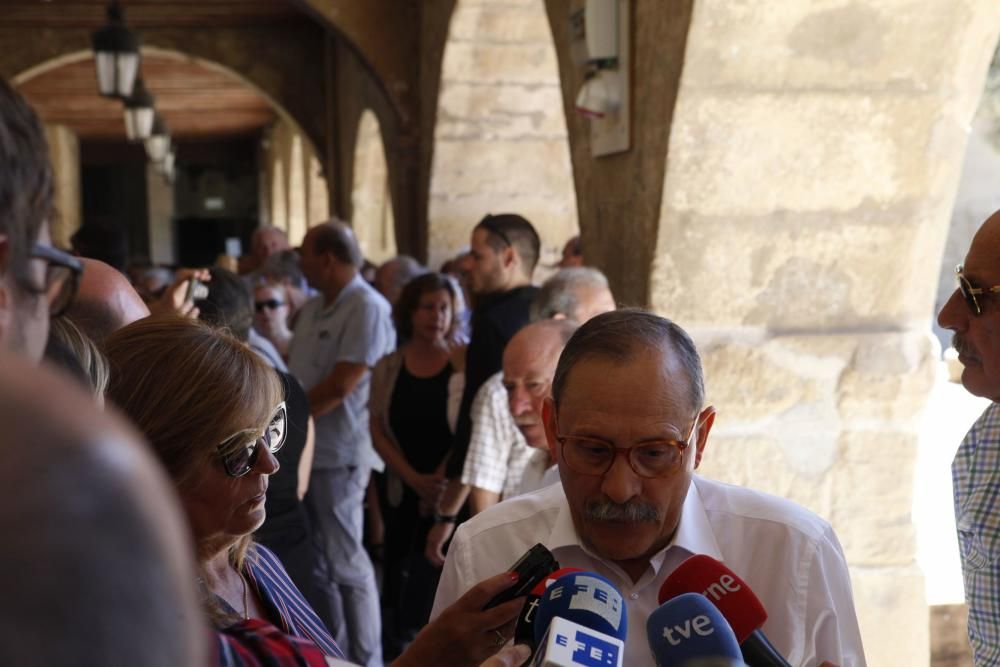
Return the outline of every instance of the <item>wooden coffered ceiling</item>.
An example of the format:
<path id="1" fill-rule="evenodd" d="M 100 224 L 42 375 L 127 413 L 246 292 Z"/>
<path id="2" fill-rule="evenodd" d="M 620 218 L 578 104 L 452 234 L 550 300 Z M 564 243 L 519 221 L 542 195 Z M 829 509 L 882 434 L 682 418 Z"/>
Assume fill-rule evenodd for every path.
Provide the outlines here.
<path id="1" fill-rule="evenodd" d="M 266 100 L 239 80 L 223 72 L 205 66 L 192 59 L 185 60 L 144 52 L 142 70 L 146 86 L 156 98 L 156 107 L 164 117 L 173 136 L 180 139 L 240 135 L 258 131 L 275 120 L 277 114 Z M 124 139 L 125 134 L 121 103 L 98 96 L 93 60 L 88 58 L 51 69 L 22 83 L 19 88 L 47 123 L 60 123 L 70 127 L 83 139 L 107 140 Z M 128 27 L 139 31 L 162 28 L 254 26 L 309 20 L 288 0 L 128 0 L 122 3 Z M 0 28 L 76 30 L 89 34 L 105 24 L 106 0 L 0 0 Z"/>

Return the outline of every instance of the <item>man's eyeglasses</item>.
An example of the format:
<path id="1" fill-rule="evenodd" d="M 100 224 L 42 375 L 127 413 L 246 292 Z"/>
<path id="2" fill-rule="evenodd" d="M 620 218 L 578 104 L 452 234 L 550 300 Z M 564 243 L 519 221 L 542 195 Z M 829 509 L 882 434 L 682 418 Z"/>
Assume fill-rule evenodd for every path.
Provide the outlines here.
<path id="1" fill-rule="evenodd" d="M 38 294 L 45 294 L 48 301 L 50 317 L 58 317 L 66 311 L 72 302 L 79 288 L 80 280 L 83 270 L 83 264 L 79 259 L 65 252 L 46 244 L 36 243 L 31 251 L 31 258 L 46 261 L 46 271 L 44 287 L 31 286 L 30 290 Z"/>
<path id="2" fill-rule="evenodd" d="M 283 301 L 276 299 L 270 299 L 268 300 L 255 302 L 255 309 L 258 313 L 262 312 L 266 309 L 273 310 L 285 305 Z"/>
<path id="3" fill-rule="evenodd" d="M 253 436 L 248 441 L 246 430 L 225 439 L 218 447 L 223 467 L 227 475 L 234 477 L 240 477 L 250 472 L 256 464 L 260 453 L 260 446 L 267 447 L 272 454 L 277 453 L 285 442 L 287 431 L 287 413 L 286 406 L 284 402 L 278 405 L 267 427 L 261 435 Z"/>
<path id="4" fill-rule="evenodd" d="M 588 437 L 556 435 L 556 439 L 560 444 L 562 459 L 573 471 L 585 475 L 602 476 L 610 470 L 619 452 L 625 456 L 634 472 L 639 476 L 645 478 L 660 478 L 667 477 L 678 471 L 683 463 L 683 456 L 699 423 L 697 417 L 688 436 L 684 441 L 670 439 L 648 442 L 630 447 L 617 447 L 606 441 Z"/>
<path id="5" fill-rule="evenodd" d="M 956 267 L 956 276 L 958 283 L 959 289 L 963 297 L 971 311 L 976 317 L 982 315 L 982 308 L 977 297 L 989 293 L 1000 293 L 1000 285 L 993 286 L 988 288 L 979 288 L 974 286 L 964 275 L 964 268 L 961 264 Z"/>

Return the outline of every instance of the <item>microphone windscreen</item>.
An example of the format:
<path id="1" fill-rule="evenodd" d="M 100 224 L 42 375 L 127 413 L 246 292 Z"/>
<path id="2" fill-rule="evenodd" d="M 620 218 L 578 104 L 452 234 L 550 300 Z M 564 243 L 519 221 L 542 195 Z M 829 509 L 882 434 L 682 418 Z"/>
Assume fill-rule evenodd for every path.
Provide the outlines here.
<path id="1" fill-rule="evenodd" d="M 566 568 L 562 568 L 548 575 L 533 588 L 530 595 L 540 598 L 551 584 L 564 575 L 579 572 L 585 572 L 581 569 L 568 567 Z"/>
<path id="2" fill-rule="evenodd" d="M 671 599 L 655 610 L 648 618 L 646 626 L 648 643 L 658 665 L 663 667 L 683 664 L 697 659 L 722 658 L 739 660 L 743 657 L 736 636 L 718 608 L 702 595 L 697 593 L 685 593 Z"/>
<path id="3" fill-rule="evenodd" d="M 622 594 L 607 578 L 592 572 L 577 572 L 562 576 L 550 585 L 541 598 L 536 614 L 534 629 L 536 645 L 540 642 L 553 618 L 559 617 L 622 640 L 627 636 L 627 612 Z"/>
<path id="4" fill-rule="evenodd" d="M 625 646 L 623 640 L 559 617 L 554 617 L 542 639 L 537 652 L 532 662 L 532 667 L 623 667 Z"/>
<path id="5" fill-rule="evenodd" d="M 660 590 L 658 598 L 660 603 L 686 593 L 700 593 L 718 608 L 732 629 L 739 643 L 743 643 L 751 633 L 761 627 L 767 618 L 767 614 L 761 602 L 746 583 L 722 563 L 706 555 L 695 555 L 684 561 L 664 582 Z"/>

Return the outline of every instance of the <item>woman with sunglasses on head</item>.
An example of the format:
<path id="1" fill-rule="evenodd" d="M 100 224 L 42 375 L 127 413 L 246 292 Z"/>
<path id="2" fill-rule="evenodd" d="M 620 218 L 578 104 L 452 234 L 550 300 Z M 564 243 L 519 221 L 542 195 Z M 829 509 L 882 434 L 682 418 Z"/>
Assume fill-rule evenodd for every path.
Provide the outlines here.
<path id="1" fill-rule="evenodd" d="M 198 583 L 208 617 L 219 631 L 247 619 L 263 619 L 290 635 L 313 641 L 327 656 L 344 657 L 329 632 L 288 577 L 279 560 L 267 548 L 252 543 L 251 535 L 265 520 L 265 496 L 270 476 L 280 468 L 274 455 L 284 443 L 287 430 L 287 410 L 279 377 L 248 347 L 231 336 L 204 323 L 183 318 L 147 318 L 111 334 L 104 344 L 112 374 L 106 396 L 127 414 L 146 436 L 175 484 L 191 528 L 201 575 Z"/>

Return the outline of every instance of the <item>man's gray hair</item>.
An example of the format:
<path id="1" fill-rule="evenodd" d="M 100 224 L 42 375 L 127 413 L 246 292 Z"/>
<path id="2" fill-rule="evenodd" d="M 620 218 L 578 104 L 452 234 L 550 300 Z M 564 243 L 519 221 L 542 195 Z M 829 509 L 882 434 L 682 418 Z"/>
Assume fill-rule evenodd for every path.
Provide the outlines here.
<path id="1" fill-rule="evenodd" d="M 582 325 L 570 339 L 560 357 L 554 377 L 552 388 L 553 401 L 558 406 L 572 368 L 580 362 L 589 358 L 601 358 L 622 364 L 633 359 L 643 352 L 656 351 L 665 357 L 669 355 L 680 364 L 686 373 L 689 384 L 689 398 L 694 409 L 701 409 L 705 392 L 702 365 L 697 349 L 688 334 L 674 322 L 645 310 L 628 308 L 601 314 Z"/>
<path id="2" fill-rule="evenodd" d="M 379 270 L 389 266 L 393 266 L 397 269 L 392 275 L 392 279 L 389 285 L 385 286 L 388 294 L 393 294 L 398 297 L 404 287 L 408 283 L 414 278 L 427 272 L 427 269 L 411 256 L 405 255 L 399 255 L 384 262 L 379 268 Z"/>
<path id="3" fill-rule="evenodd" d="M 529 319 L 533 322 L 550 319 L 560 314 L 568 318 L 573 318 L 580 305 L 580 290 L 585 289 L 609 289 L 607 278 L 598 269 L 587 267 L 564 268 L 545 281 L 529 307 Z"/>
<path id="4" fill-rule="evenodd" d="M 313 252 L 320 254 L 331 253 L 340 263 L 351 265 L 358 269 L 362 266 L 364 259 L 354 233 L 348 224 L 335 218 L 317 225 L 310 230 L 309 234 L 313 235 Z"/>

